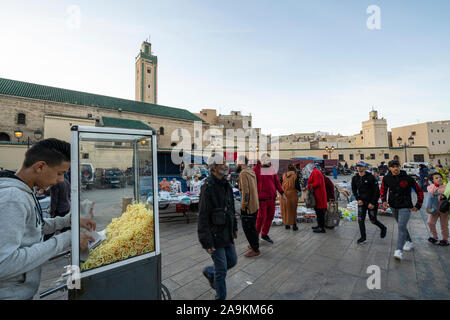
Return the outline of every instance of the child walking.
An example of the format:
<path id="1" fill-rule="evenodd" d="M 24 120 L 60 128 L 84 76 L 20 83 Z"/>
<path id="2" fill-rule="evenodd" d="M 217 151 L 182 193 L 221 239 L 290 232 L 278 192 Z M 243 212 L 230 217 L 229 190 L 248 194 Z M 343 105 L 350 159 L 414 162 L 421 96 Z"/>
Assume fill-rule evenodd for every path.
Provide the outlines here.
<path id="1" fill-rule="evenodd" d="M 445 190 L 446 186 L 443 182 L 442 175 L 436 172 L 431 175 L 429 180 L 433 183 L 428 186 L 427 190 L 429 194 L 428 197 L 427 211 L 429 214 L 428 221 L 427 221 L 432 237 L 429 238 L 428 241 L 434 244 L 438 243 L 438 237 L 436 227 L 437 220 L 440 219 L 441 231 L 442 235 L 442 239 L 439 243 L 440 246 L 448 246 L 449 244 L 448 240 L 449 232 L 448 224 L 449 220 L 448 213 L 446 212 L 440 212 L 439 208 L 441 197 Z"/>

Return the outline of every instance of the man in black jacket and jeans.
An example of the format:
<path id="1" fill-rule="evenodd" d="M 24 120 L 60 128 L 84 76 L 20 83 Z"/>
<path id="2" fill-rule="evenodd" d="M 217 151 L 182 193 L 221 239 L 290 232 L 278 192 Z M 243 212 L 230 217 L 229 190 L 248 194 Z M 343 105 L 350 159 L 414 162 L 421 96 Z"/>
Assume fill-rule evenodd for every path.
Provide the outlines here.
<path id="1" fill-rule="evenodd" d="M 357 164 L 357 174 L 352 179 L 352 190 L 356 200 L 358 201 L 358 220 L 361 236 L 361 238 L 356 242 L 359 244 L 363 244 L 367 242 L 366 237 L 365 220 L 366 214 L 368 211 L 370 221 L 381 229 L 381 238 L 386 237 L 387 227 L 385 226 L 377 220 L 378 202 L 380 195 L 380 193 L 377 180 L 371 173 L 366 171 L 367 164 L 363 161 L 359 161 Z"/>
<path id="2" fill-rule="evenodd" d="M 415 180 L 404 171 L 400 169 L 400 163 L 396 160 L 391 160 L 388 165 L 390 171 L 383 179 L 381 187 L 381 200 L 382 198 L 384 208 L 390 207 L 393 213 L 394 217 L 398 224 L 398 234 L 397 247 L 394 253 L 394 258 L 401 261 L 403 257 L 403 251 L 409 251 L 414 248 L 409 231 L 407 229 L 407 225 L 410 218 L 411 212 L 415 212 L 419 211 L 422 205 L 424 197 L 422 190 Z M 413 188 L 417 195 L 417 201 L 415 205 L 412 204 L 411 191 Z"/>
<path id="3" fill-rule="evenodd" d="M 211 287 L 216 290 L 215 300 L 226 300 L 226 281 L 227 270 L 235 266 L 237 262 L 237 256 L 233 240 L 237 238 L 237 221 L 235 217 L 234 199 L 231 186 L 226 179 L 228 172 L 228 168 L 220 155 L 213 155 L 208 160 L 208 164 L 211 175 L 207 178 L 206 182 L 201 189 L 199 207 L 198 230 L 199 240 L 202 246 L 212 258 L 214 265 L 203 268 L 203 275 L 209 280 Z"/>

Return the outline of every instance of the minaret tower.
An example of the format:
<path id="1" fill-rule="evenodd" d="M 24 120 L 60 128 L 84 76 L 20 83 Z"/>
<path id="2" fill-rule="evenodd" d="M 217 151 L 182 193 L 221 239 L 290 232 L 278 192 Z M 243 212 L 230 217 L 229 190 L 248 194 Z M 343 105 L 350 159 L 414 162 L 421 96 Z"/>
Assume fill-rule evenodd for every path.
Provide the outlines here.
<path id="1" fill-rule="evenodd" d="M 136 58 L 136 63 L 135 67 L 136 73 L 136 85 L 135 90 L 136 96 L 135 100 L 148 103 L 157 104 L 157 56 L 152 55 L 151 44 L 147 40 L 142 43 L 141 49 L 139 54 Z"/>

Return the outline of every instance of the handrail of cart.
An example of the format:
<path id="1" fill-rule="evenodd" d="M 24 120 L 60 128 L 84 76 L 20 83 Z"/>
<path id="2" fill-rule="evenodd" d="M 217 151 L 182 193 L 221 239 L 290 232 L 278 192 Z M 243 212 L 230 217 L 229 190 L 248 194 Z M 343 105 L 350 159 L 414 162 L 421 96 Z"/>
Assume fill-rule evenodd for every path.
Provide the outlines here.
<path id="1" fill-rule="evenodd" d="M 71 253 L 71 252 L 72 251 L 69 250 L 65 251 L 55 256 L 48 260 L 51 261 L 57 259 Z"/>
<path id="2" fill-rule="evenodd" d="M 64 283 L 52 289 L 50 289 L 39 294 L 40 298 L 41 299 L 47 296 L 57 292 L 58 291 L 67 289 L 67 285 L 68 284 Z"/>

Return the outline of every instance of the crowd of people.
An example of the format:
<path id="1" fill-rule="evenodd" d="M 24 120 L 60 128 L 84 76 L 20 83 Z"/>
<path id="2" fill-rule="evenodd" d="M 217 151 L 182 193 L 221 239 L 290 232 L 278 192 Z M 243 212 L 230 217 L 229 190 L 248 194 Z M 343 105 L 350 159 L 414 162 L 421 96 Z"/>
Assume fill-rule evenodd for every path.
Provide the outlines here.
<path id="1" fill-rule="evenodd" d="M 446 184 L 448 173 L 438 164 L 435 171 L 422 179 L 422 172 L 419 182 L 402 170 L 399 161 L 393 160 L 387 164 L 383 163 L 369 172 L 367 163 L 360 161 L 352 168 L 355 172 L 351 182 L 352 193 L 358 204 L 358 223 L 360 231 L 360 237 L 357 241 L 358 246 L 367 243 L 365 221 L 367 214 L 371 223 L 380 229 L 380 238 L 385 238 L 388 228 L 377 219 L 380 200 L 383 208 L 390 208 L 397 224 L 398 235 L 394 258 L 400 262 L 403 258 L 403 252 L 412 250 L 414 246 L 410 233 L 407 227 L 412 212 L 420 210 L 424 201 L 423 187 L 427 187 L 427 210 L 429 214 L 428 223 L 432 236 L 427 241 L 442 246 L 448 246 L 448 199 L 450 199 L 450 186 Z M 286 230 L 298 231 L 297 220 L 297 207 L 300 194 L 306 194 L 313 199 L 317 225 L 312 227 L 314 233 L 326 233 L 326 216 L 330 203 L 335 201 L 334 184 L 322 171 L 318 165 L 310 163 L 301 169 L 290 164 L 280 179 L 271 162 L 270 155 L 264 154 L 253 168 L 249 167 L 248 159 L 243 156 L 237 159 L 237 171 L 239 175 L 239 188 L 241 195 L 240 213 L 244 234 L 249 244 L 245 258 L 252 258 L 260 256 L 260 239 L 273 245 L 274 241 L 269 235 L 274 216 L 277 197 L 280 205 L 282 219 Z M 211 256 L 213 264 L 204 268 L 203 273 L 216 293 L 216 299 L 221 300 L 226 298 L 226 280 L 227 271 L 238 263 L 234 241 L 237 237 L 237 221 L 231 187 L 226 178 L 228 170 L 221 156 L 216 155 L 207 160 L 211 174 L 202 187 L 200 195 L 198 234 L 201 245 Z M 440 220 L 442 240 L 438 240 L 436 221 Z M 413 203 L 412 190 L 417 194 L 417 200 Z M 431 184 L 425 185 L 424 180 L 429 180 Z"/>

